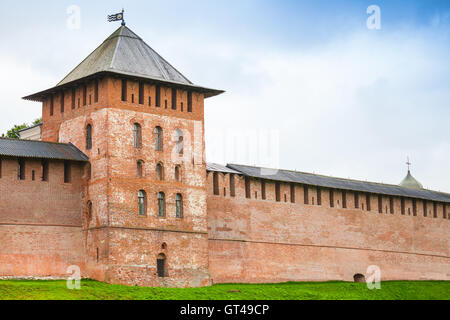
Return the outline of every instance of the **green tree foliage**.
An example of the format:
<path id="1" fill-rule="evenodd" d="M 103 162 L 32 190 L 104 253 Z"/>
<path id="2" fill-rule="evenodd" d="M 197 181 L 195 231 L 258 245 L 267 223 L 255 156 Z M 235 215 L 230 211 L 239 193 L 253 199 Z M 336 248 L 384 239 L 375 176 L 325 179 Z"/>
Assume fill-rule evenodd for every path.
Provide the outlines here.
<path id="1" fill-rule="evenodd" d="M 15 125 L 9 130 L 8 130 L 6 134 L 2 134 L 2 136 L 0 137 L 4 138 L 19 139 L 19 136 L 18 131 L 31 127 L 38 124 L 42 122 L 42 118 L 39 118 L 35 120 L 29 125 L 25 123 L 24 123 L 20 125 Z"/>

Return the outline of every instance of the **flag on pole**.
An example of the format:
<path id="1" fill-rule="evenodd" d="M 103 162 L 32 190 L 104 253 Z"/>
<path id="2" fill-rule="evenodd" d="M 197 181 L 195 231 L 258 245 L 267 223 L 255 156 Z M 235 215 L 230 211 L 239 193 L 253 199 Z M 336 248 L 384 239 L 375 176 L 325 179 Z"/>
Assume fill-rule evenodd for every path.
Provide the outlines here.
<path id="1" fill-rule="evenodd" d="M 122 21 L 123 26 L 124 24 L 124 11 L 123 9 L 121 13 L 114 14 L 112 15 L 108 15 L 108 22 L 121 21 Z"/>

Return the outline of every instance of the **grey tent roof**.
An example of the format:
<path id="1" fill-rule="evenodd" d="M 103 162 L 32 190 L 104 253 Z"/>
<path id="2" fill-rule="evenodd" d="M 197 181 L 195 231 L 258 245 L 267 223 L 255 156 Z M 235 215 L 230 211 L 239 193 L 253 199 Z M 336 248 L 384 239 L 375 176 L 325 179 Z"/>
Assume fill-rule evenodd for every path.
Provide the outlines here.
<path id="1" fill-rule="evenodd" d="M 28 140 L 10 139 L 0 138 L 0 156 L 28 158 L 49 159 L 65 160 L 80 161 L 84 162 L 89 160 L 88 157 L 71 143 L 67 144 L 37 141 Z"/>
<path id="2" fill-rule="evenodd" d="M 224 92 L 225 91 L 207 88 L 195 85 L 163 58 L 138 36 L 126 26 L 121 26 L 62 80 L 53 88 L 26 97 L 23 99 L 40 101 L 44 95 L 50 91 L 99 74 L 109 73 L 141 79 L 145 79 L 167 83 L 171 85 L 194 89 L 204 92 L 206 97 L 210 97 Z"/>
<path id="3" fill-rule="evenodd" d="M 232 169 L 225 167 L 225 166 L 213 163 L 207 163 L 206 165 L 207 171 L 214 172 L 230 173 L 237 174 L 241 174 L 241 173 Z"/>
<path id="4" fill-rule="evenodd" d="M 286 182 L 291 182 L 320 187 L 372 193 L 394 196 L 400 196 L 412 198 L 416 198 L 450 203 L 450 194 L 423 189 L 416 189 L 406 188 L 401 186 L 362 181 L 332 177 L 308 173 L 294 171 L 269 169 L 259 167 L 231 164 L 226 167 L 239 172 L 243 175 L 255 178 Z"/>

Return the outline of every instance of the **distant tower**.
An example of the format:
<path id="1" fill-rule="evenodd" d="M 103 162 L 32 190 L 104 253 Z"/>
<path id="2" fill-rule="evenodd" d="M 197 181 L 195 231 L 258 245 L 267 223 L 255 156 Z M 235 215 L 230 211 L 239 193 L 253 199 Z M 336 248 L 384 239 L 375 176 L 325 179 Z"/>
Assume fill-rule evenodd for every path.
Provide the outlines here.
<path id="1" fill-rule="evenodd" d="M 204 159 L 204 99 L 224 92 L 195 85 L 173 67 L 126 26 L 121 26 L 59 83 L 52 88 L 24 98 L 28 100 L 41 101 L 43 121 L 42 141 L 72 142 L 90 158 L 90 170 L 82 200 L 85 204 L 84 221 L 86 248 L 86 265 L 83 276 L 115 283 L 134 284 L 154 286 L 199 286 L 209 284 L 206 196 L 206 165 Z"/>
<path id="2" fill-rule="evenodd" d="M 399 185 L 410 189 L 423 189 L 423 188 L 422 184 L 418 181 L 411 175 L 410 168 L 411 164 L 408 156 L 406 163 L 408 167 L 408 171 L 407 175 L 402 181 Z"/>

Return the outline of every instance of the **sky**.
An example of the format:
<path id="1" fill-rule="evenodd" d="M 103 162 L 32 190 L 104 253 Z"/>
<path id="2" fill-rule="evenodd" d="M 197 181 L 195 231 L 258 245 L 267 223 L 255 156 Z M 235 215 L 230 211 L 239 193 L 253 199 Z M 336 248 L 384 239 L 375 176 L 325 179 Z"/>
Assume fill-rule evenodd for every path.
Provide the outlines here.
<path id="1" fill-rule="evenodd" d="M 412 174 L 428 189 L 450 192 L 450 1 L 378 1 L 333 1 L 329 0 L 301 1 L 233 0 L 159 1 L 41 1 L 24 4 L 20 1 L 2 0 L 2 40 L 0 44 L 0 67 L 3 72 L 0 89 L 0 132 L 6 132 L 12 125 L 32 121 L 40 116 L 41 104 L 21 100 L 23 96 L 54 86 L 121 24 L 106 22 L 106 15 L 120 12 L 124 6 L 127 25 L 196 85 L 226 90 L 225 94 L 206 100 L 205 122 L 207 162 L 259 165 L 369 181 L 397 184 L 406 176 L 406 158 L 410 157 Z M 380 16 L 366 10 L 372 5 L 379 7 Z M 379 28 L 372 28 L 374 21 L 380 21 Z M 74 14 L 79 9 L 79 21 Z"/>

